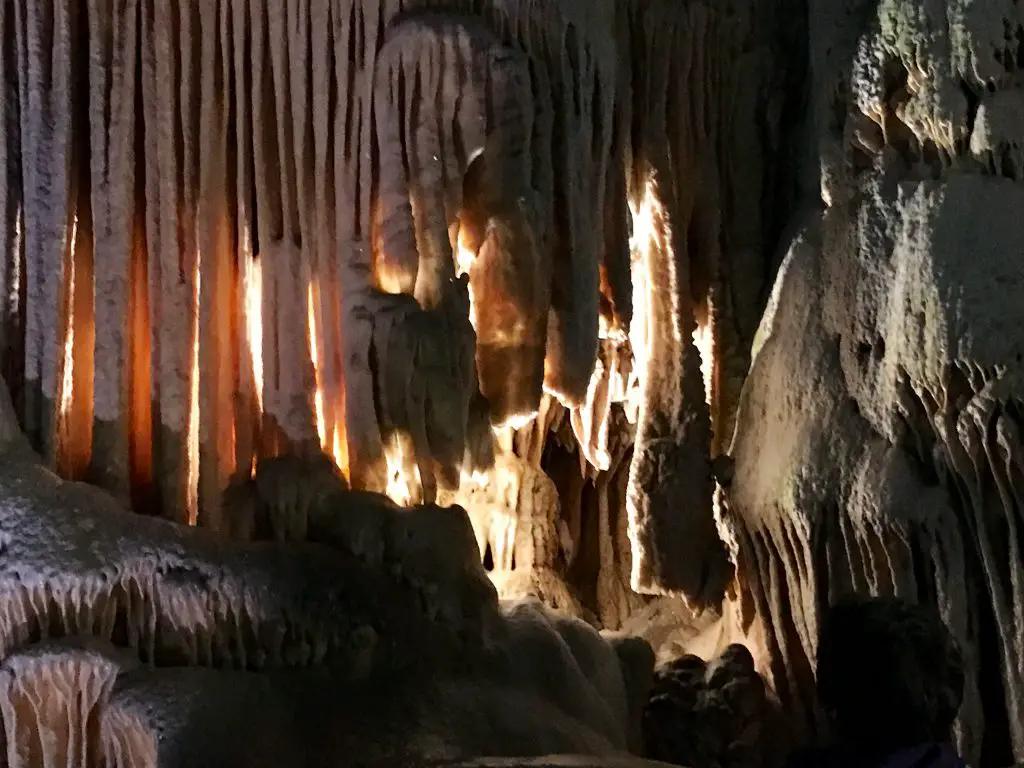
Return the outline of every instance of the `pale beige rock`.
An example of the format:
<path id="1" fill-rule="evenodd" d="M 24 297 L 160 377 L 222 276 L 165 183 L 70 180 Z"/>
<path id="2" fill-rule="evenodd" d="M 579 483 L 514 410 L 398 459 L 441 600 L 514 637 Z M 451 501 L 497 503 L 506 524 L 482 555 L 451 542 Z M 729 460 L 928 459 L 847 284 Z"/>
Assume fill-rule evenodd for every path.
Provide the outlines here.
<path id="1" fill-rule="evenodd" d="M 956 736 L 965 757 L 977 760 L 984 740 L 1003 738 L 987 726 L 1008 716 L 1012 754 L 991 757 L 1009 761 L 1023 749 L 1019 573 L 1018 414 L 1021 351 L 1018 288 L 1023 279 L 1015 255 L 1021 235 L 1021 191 L 1011 181 L 1014 165 L 1016 84 L 1011 76 L 994 71 L 992 53 L 1001 49 L 1003 31 L 1020 25 L 1019 9 L 1008 4 L 904 3 L 894 0 L 861 17 L 858 31 L 840 24 L 831 5 L 812 12 L 813 65 L 819 85 L 818 128 L 824 206 L 807 211 L 780 270 L 743 395 L 732 450 L 736 464 L 723 519 L 739 561 L 744 622 L 763 621 L 766 656 L 784 704 L 814 720 L 812 677 L 819 616 L 829 600 L 854 589 L 935 603 L 964 651 L 967 684 Z M 876 121 L 882 133 L 871 138 L 866 119 Z M 842 81 L 850 85 L 846 91 L 829 90 Z"/>
<path id="2" fill-rule="evenodd" d="M 134 654 L 93 638 L 85 637 L 35 645 L 6 657 L 0 669 L 0 710 L 6 742 L 6 764 L 12 768 L 28 768 L 36 766 L 66 766 L 70 768 L 87 768 L 101 763 L 105 754 L 95 726 L 99 719 L 118 675 L 137 666 L 138 662 Z"/>

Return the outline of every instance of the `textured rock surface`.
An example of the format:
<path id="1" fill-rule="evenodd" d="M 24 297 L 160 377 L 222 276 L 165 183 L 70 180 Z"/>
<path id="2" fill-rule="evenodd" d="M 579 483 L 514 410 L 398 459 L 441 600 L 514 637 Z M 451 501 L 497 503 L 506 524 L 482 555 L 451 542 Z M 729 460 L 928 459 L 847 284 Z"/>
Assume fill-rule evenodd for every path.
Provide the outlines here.
<path id="1" fill-rule="evenodd" d="M 887 2 L 810 3 L 815 137 L 820 155 L 820 206 L 808 211 L 788 251 L 759 334 L 756 354 L 741 402 L 733 448 L 735 471 L 725 515 L 735 536 L 746 617 L 763 620 L 775 683 L 786 704 L 814 719 L 811 674 L 818 617 L 829 599 L 851 590 L 891 593 L 937 604 L 963 649 L 970 674 L 956 739 L 968 759 L 991 765 L 1008 764 L 1024 750 L 1019 530 L 1021 510 L 1020 372 L 1023 346 L 1020 330 L 1022 197 L 1014 151 L 1024 136 L 1024 124 L 1016 118 L 1022 11 L 1016 3 Z"/>
<path id="2" fill-rule="evenodd" d="M 679 765 L 741 767 L 770 764 L 770 735 L 764 732 L 771 715 L 763 679 L 754 670 L 754 659 L 744 646 L 732 645 L 710 663 L 688 654 L 656 668 L 650 697 L 645 708 L 643 724 L 644 755 Z"/>
<path id="3" fill-rule="evenodd" d="M 304 523 L 309 538 L 329 544 L 242 542 L 122 511 L 105 493 L 77 483 L 65 483 L 40 466 L 13 423 L 9 401 L 0 401 L 3 477 L 3 562 L 0 577 L 4 741 L 11 766 L 87 765 L 101 755 L 115 765 L 321 765 L 353 753 L 369 762 L 393 753 L 419 758 L 466 758 L 483 754 L 536 755 L 551 752 L 614 754 L 635 745 L 654 654 L 643 640 L 602 636 L 578 619 L 553 614 L 536 601 L 500 606 L 483 570 L 468 517 L 460 507 L 401 509 L 384 497 L 364 492 L 334 491 Z M 251 728 L 260 738 L 241 743 L 230 736 Z M 85 636 L 83 640 L 37 645 L 41 640 Z M 306 763 L 294 755 L 315 743 Z"/>
<path id="4" fill-rule="evenodd" d="M 249 674 L 190 669 L 140 671 L 121 676 L 104 712 L 101 727 L 104 748 L 118 766 L 156 765 L 185 766 L 197 763 L 227 765 L 328 765 L 342 755 L 366 765 L 415 764 L 420 760 L 451 761 L 487 754 L 528 757 L 548 753 L 613 754 L 625 749 L 628 699 L 619 660 L 650 669 L 651 656 L 621 656 L 590 629 L 559 618 L 555 627 L 537 606 L 522 604 L 512 606 L 505 635 L 494 643 L 483 666 L 471 677 L 410 677 L 352 685 L 316 673 Z M 241 742 L 231 735 L 250 728 L 254 738 Z"/>
<path id="5" fill-rule="evenodd" d="M 119 673 L 138 666 L 137 656 L 125 649 L 118 649 L 95 638 L 85 637 L 42 643 L 7 656 L 0 671 L 0 710 L 6 742 L 6 766 L 102 765 L 104 752 L 96 727 Z"/>
<path id="6" fill-rule="evenodd" d="M 344 553 L 311 544 L 296 543 L 284 548 L 272 544 L 232 542 L 201 531 L 128 514 L 103 492 L 78 483 L 65 483 L 41 467 L 15 428 L 8 399 L 0 402 L 7 426 L 3 431 L 3 513 L 0 524 L 5 549 L 0 578 L 3 605 L 0 642 L 4 654 L 46 636 L 93 635 L 131 648 L 147 663 L 207 665 L 244 669 L 327 664 L 354 678 L 366 678 L 385 657 L 398 666 L 444 664 L 444 655 L 461 666 L 468 644 L 480 647 L 486 635 L 487 616 L 497 616 L 496 597 L 480 565 L 466 513 L 457 509 L 427 511 L 424 524 L 416 511 L 406 512 L 401 526 L 378 526 L 369 531 L 377 549 L 389 559 L 365 557 L 357 546 Z M 366 500 L 379 522 L 394 505 L 381 496 Z M 445 611 L 451 594 L 458 607 Z"/>

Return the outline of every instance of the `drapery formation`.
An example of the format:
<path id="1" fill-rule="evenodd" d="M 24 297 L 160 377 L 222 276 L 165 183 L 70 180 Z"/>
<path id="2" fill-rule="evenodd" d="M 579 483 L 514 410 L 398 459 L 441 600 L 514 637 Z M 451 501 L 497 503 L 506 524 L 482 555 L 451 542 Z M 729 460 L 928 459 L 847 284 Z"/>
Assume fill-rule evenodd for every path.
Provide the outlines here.
<path id="1" fill-rule="evenodd" d="M 774 77 L 756 2 L 726 12 L 698 4 L 484 0 L 443 3 L 384 0 L 175 0 L 21 0 L 0 5 L 0 75 L 8 96 L 0 101 L 0 285 L 0 346 L 21 421 L 32 440 L 64 475 L 96 482 L 142 510 L 220 530 L 223 488 L 262 456 L 325 450 L 355 487 L 383 491 L 398 482 L 411 502 L 458 490 L 490 471 L 496 446 L 491 428 L 519 429 L 538 413 L 567 414 L 583 455 L 598 472 L 627 466 L 633 577 L 637 589 L 678 591 L 697 601 L 720 592 L 726 569 L 712 514 L 711 457 L 726 440 L 763 287 L 770 268 L 763 254 L 774 222 L 760 208 L 773 171 L 743 153 L 774 139 L 756 133 L 756 114 L 774 131 L 781 119 L 760 103 L 761 88 Z M 710 396 L 693 336 L 699 331 Z"/>

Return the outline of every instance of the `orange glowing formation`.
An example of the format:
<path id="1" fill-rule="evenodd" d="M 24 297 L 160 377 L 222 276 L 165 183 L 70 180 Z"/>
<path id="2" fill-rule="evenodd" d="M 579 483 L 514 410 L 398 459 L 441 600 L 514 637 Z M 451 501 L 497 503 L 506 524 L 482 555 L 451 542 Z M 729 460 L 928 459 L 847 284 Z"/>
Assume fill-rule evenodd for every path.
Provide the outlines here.
<path id="1" fill-rule="evenodd" d="M 74 356 L 75 334 L 73 310 L 74 304 L 75 280 L 75 261 L 73 257 L 68 262 L 69 268 L 66 314 L 67 318 L 65 332 L 63 371 L 60 394 L 60 414 L 63 419 L 67 418 L 73 402 L 74 388 Z M 78 233 L 78 218 L 76 214 L 73 218 L 70 240 L 70 253 L 74 255 L 76 246 Z"/>
<path id="2" fill-rule="evenodd" d="M 195 526 L 198 518 L 199 449 L 199 425 L 200 415 L 199 392 L 199 349 L 200 327 L 199 321 L 201 290 L 200 255 L 197 250 L 194 271 L 193 311 L 192 326 L 193 330 L 188 423 L 187 428 L 187 501 L 186 505 L 188 525 Z"/>
<path id="3" fill-rule="evenodd" d="M 314 412 L 318 437 L 322 448 L 328 451 L 326 424 L 324 408 L 323 378 L 318 347 L 319 343 L 318 339 L 315 308 L 317 304 L 316 287 L 315 281 L 311 280 L 308 285 L 307 294 L 307 319 L 311 360 L 314 373 L 315 388 L 314 393 Z"/>
<path id="4" fill-rule="evenodd" d="M 331 389 L 323 363 L 325 358 L 325 338 L 322 320 L 324 299 L 316 280 L 311 279 L 307 285 L 306 296 L 307 329 L 310 360 L 313 373 L 312 412 L 317 438 L 321 448 L 346 475 L 348 467 L 343 404 L 331 402 L 328 393 Z M 263 390 L 264 378 L 263 343 L 262 278 L 259 257 L 246 260 L 242 273 L 246 339 L 250 353 L 254 386 L 259 414 L 264 412 Z M 412 444 L 407 435 L 393 434 L 386 442 L 384 459 L 386 474 L 386 487 L 379 489 L 399 504 L 405 506 L 422 502 L 423 487 Z M 481 486 L 486 485 L 487 477 L 478 472 L 463 478 Z M 460 253 L 462 272 L 472 263 L 467 253 Z"/>
<path id="5" fill-rule="evenodd" d="M 242 278 L 243 282 L 246 339 L 250 353 L 255 395 L 259 412 L 263 412 L 263 393 L 264 385 L 263 360 L 262 278 L 261 261 L 255 257 L 244 261 Z"/>

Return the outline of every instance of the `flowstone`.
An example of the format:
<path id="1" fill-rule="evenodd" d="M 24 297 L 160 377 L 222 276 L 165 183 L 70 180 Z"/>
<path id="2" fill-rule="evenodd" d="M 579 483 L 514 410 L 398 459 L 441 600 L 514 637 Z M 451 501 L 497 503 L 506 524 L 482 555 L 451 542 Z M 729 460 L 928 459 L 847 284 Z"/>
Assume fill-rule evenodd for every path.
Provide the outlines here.
<path id="1" fill-rule="evenodd" d="M 334 497 L 334 515 L 345 524 L 330 529 L 329 544 L 248 542 L 131 514 L 100 490 L 64 481 L 42 468 L 15 424 L 5 388 L 0 395 L 0 539 L 4 548 L 0 568 L 3 732 L 9 766 L 91 765 L 100 760 L 115 766 L 326 765 L 344 756 L 366 763 L 389 759 L 457 759 L 488 755 L 538 755 L 552 753 L 611 755 L 638 748 L 639 717 L 655 659 L 643 640 L 602 636 L 579 620 L 554 614 L 535 601 L 501 605 L 485 574 L 466 512 L 459 507 L 401 510 L 381 496 Z M 243 732 L 260 734 L 243 744 L 234 737 Z"/>
<path id="2" fill-rule="evenodd" d="M 829 600 L 851 591 L 891 594 L 936 605 L 964 651 L 967 685 L 955 737 L 967 760 L 1002 766 L 1024 756 L 1024 600 L 1019 533 L 1024 492 L 1021 433 L 1024 345 L 1020 293 L 1024 278 L 1017 252 L 1024 233 L 1023 197 L 1014 153 L 1024 139 L 1024 124 L 1014 110 L 1021 89 L 1017 77 L 1023 13 L 1014 3 L 811 2 L 816 152 L 807 167 L 820 166 L 820 206 L 810 206 L 798 222 L 755 344 L 755 356 L 741 401 L 732 449 L 735 471 L 722 516 L 733 538 L 746 622 L 759 621 L 776 687 L 785 704 L 814 724 L 813 668 L 818 620 Z"/>

